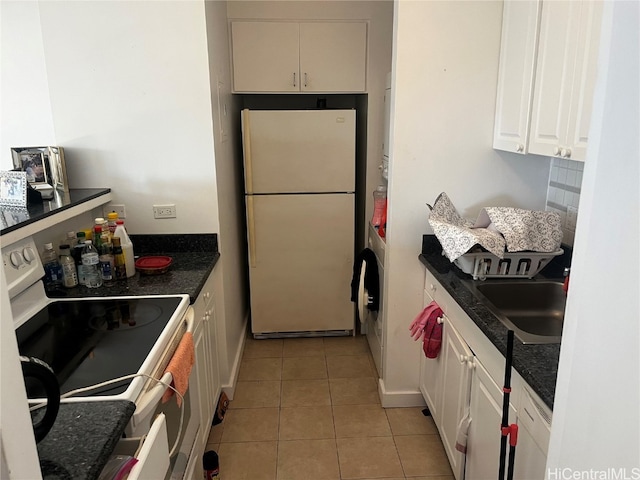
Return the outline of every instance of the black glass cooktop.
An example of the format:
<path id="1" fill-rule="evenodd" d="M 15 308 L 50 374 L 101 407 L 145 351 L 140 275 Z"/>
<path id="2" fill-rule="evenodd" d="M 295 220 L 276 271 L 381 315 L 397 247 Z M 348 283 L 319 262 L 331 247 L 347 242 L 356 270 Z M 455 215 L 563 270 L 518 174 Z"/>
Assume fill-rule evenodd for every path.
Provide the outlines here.
<path id="1" fill-rule="evenodd" d="M 181 301 L 181 297 L 152 297 L 148 298 L 127 298 L 121 299 L 58 301 L 49 304 L 16 330 L 20 354 L 41 359 L 51 366 L 55 373 L 62 393 L 134 373 L 138 371 Z M 84 394 L 80 396 L 115 395 L 124 392 L 132 380 L 127 380 Z M 27 384 L 27 393 L 30 398 L 41 397 L 41 392 L 33 391 Z"/>

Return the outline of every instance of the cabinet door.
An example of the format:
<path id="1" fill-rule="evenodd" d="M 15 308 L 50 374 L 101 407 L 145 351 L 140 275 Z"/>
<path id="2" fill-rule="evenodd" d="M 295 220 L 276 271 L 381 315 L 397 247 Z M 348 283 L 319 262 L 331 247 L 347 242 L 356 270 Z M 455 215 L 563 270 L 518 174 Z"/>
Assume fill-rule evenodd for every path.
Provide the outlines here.
<path id="1" fill-rule="evenodd" d="M 233 70 L 233 83 L 235 92 L 276 92 L 299 91 L 300 82 L 299 67 L 299 30 L 298 23 L 292 22 L 234 22 L 231 25 L 232 56 Z"/>
<path id="2" fill-rule="evenodd" d="M 470 403 L 471 423 L 468 434 L 465 474 L 467 479 L 489 479 L 497 477 L 499 469 L 499 457 L 500 453 L 503 393 L 501 388 L 493 381 L 484 367 L 476 358 L 475 361 Z M 516 411 L 510 403 L 509 416 L 509 423 L 516 423 Z M 540 477 L 530 477 L 526 480 L 543 479 L 544 475 Z M 519 445 L 516 449 L 516 464 L 517 466 Z"/>
<path id="3" fill-rule="evenodd" d="M 580 2 L 581 12 L 578 32 L 577 49 L 575 67 L 572 85 L 572 95 L 566 143 L 567 149 L 566 157 L 575 160 L 585 161 L 591 116 L 594 90 L 597 74 L 597 65 L 603 2 L 597 1 Z"/>
<path id="4" fill-rule="evenodd" d="M 440 353 L 442 364 L 442 382 L 443 382 L 440 413 L 436 420 L 445 450 L 449 458 L 452 470 L 457 480 L 461 480 L 464 475 L 465 456 L 455 448 L 458 429 L 460 422 L 466 413 L 469 404 L 471 380 L 471 370 L 473 366 L 473 354 L 458 332 L 454 328 L 449 319 L 445 315 L 443 327 L 443 345 Z"/>
<path id="5" fill-rule="evenodd" d="M 420 389 L 427 404 L 434 420 L 439 419 L 440 409 L 440 402 L 442 394 L 441 386 L 442 368 L 442 363 L 440 354 L 436 359 L 430 359 L 421 353 L 420 380 Z M 425 288 L 424 293 L 424 306 L 428 305 L 433 299 Z"/>
<path id="6" fill-rule="evenodd" d="M 544 2 L 542 6 L 541 26 L 535 84 L 529 152 L 549 156 L 560 155 L 560 148 L 564 145 L 569 117 L 569 111 L 571 100 L 571 84 L 574 68 L 578 26 L 580 19 L 580 2 L 568 1 L 559 1 L 555 2 Z"/>
<path id="7" fill-rule="evenodd" d="M 503 9 L 502 32 L 495 121 L 493 148 L 520 153 L 527 153 L 532 100 L 541 6 L 541 0 L 504 1 Z"/>
<path id="8" fill-rule="evenodd" d="M 309 92 L 362 92 L 366 90 L 367 24 L 363 22 L 332 22 L 300 23 L 300 62 L 301 90 Z"/>

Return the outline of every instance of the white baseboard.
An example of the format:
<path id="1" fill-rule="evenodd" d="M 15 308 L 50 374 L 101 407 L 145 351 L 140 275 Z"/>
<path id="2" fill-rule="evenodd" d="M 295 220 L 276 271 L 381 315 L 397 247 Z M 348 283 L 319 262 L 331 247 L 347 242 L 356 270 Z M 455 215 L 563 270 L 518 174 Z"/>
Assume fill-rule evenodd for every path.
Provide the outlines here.
<path id="1" fill-rule="evenodd" d="M 384 408 L 409 407 L 421 407 L 426 406 L 426 404 L 422 394 L 419 390 L 401 391 L 386 391 L 383 379 L 379 379 L 378 384 L 378 391 L 381 402 L 381 406 Z"/>
<path id="2" fill-rule="evenodd" d="M 246 341 L 246 334 L 249 318 L 249 313 L 244 319 L 242 331 L 245 333 L 242 336 L 235 355 L 233 365 L 230 372 L 230 380 L 228 384 L 222 385 L 222 389 L 226 394 L 229 400 L 233 400 L 243 354 Z"/>

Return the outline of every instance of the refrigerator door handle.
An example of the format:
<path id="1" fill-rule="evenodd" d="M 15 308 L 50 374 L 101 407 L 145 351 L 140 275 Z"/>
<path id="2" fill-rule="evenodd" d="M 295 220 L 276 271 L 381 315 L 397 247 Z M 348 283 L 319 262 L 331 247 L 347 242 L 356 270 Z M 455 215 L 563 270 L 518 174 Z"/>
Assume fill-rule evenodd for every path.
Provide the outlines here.
<path id="1" fill-rule="evenodd" d="M 250 268 L 256 268 L 256 262 L 255 227 L 254 215 L 253 196 L 246 196 L 247 220 L 247 224 L 248 236 L 249 262 Z"/>
<path id="2" fill-rule="evenodd" d="M 253 193 L 252 182 L 252 164 L 250 122 L 250 110 L 244 109 L 242 113 L 243 141 L 244 151 L 245 189 L 247 194 Z"/>

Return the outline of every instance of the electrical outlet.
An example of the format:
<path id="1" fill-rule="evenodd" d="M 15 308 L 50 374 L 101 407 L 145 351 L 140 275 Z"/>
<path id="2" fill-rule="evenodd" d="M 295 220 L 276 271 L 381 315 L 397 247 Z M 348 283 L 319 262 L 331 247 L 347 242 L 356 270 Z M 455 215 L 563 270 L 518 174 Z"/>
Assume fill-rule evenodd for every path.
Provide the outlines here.
<path id="1" fill-rule="evenodd" d="M 566 221 L 565 225 L 568 230 L 575 231 L 576 229 L 578 210 L 576 207 L 568 206 L 567 208 L 567 212 Z"/>
<path id="2" fill-rule="evenodd" d="M 120 205 L 112 204 L 110 205 L 105 205 L 103 208 L 104 218 L 107 218 L 108 213 L 113 212 L 119 213 L 118 214 L 118 219 L 122 219 L 126 218 L 126 214 L 125 205 Z"/>
<path id="3" fill-rule="evenodd" d="M 153 205 L 154 218 L 158 219 L 171 218 L 176 218 L 176 208 L 175 204 L 168 204 L 164 205 Z"/>

